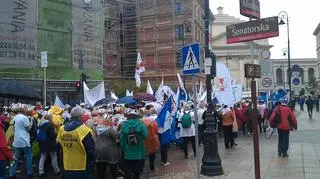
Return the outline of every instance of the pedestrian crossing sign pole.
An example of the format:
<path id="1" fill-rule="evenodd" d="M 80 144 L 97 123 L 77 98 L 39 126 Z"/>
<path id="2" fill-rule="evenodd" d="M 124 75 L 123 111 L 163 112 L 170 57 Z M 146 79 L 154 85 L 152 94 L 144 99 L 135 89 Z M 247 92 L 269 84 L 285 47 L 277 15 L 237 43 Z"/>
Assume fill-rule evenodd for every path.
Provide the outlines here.
<path id="1" fill-rule="evenodd" d="M 182 48 L 182 61 L 183 75 L 192 75 L 192 81 L 194 100 L 194 113 L 197 114 L 197 100 L 196 79 L 196 75 L 200 73 L 200 44 L 198 43 L 194 43 L 196 44 L 187 45 L 183 47 Z M 196 163 L 197 179 L 200 179 L 200 155 L 199 150 L 198 125 L 195 125 L 195 133 L 196 153 Z M 198 119 L 196 114 L 195 117 L 195 124 L 198 124 Z"/>
<path id="2" fill-rule="evenodd" d="M 182 62 L 183 74 L 186 75 L 195 75 L 200 73 L 200 44 L 198 43 L 194 43 L 196 44 L 187 45 L 183 47 L 182 48 Z"/>

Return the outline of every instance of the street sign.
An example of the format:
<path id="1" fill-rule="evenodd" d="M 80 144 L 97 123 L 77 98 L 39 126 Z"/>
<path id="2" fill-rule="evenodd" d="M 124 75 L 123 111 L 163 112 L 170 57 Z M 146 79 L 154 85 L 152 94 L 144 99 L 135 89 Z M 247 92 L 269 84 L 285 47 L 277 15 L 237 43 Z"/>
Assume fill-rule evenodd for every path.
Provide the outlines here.
<path id="1" fill-rule="evenodd" d="M 42 51 L 41 54 L 41 67 L 44 68 L 48 67 L 47 56 L 47 51 Z"/>
<path id="2" fill-rule="evenodd" d="M 200 72 L 200 44 L 198 43 L 195 44 L 187 45 L 183 47 L 182 48 L 182 60 L 183 74 L 186 75 L 190 75 L 199 74 Z"/>
<path id="3" fill-rule="evenodd" d="M 268 38 L 273 37 L 279 36 L 278 18 L 276 15 L 275 17 L 271 17 L 257 20 L 240 23 L 227 26 L 226 28 L 227 44 L 249 41 Z"/>
<path id="4" fill-rule="evenodd" d="M 261 78 L 261 66 L 256 64 L 246 64 L 244 65 L 245 69 L 245 77 L 248 78 Z"/>
<path id="5" fill-rule="evenodd" d="M 259 0 L 240 0 L 240 14 L 246 16 L 246 17 L 250 17 L 258 19 L 260 19 L 260 4 Z"/>
<path id="6" fill-rule="evenodd" d="M 296 77 L 294 79 L 293 77 L 292 84 L 295 85 L 299 85 L 300 83 L 300 79 Z"/>

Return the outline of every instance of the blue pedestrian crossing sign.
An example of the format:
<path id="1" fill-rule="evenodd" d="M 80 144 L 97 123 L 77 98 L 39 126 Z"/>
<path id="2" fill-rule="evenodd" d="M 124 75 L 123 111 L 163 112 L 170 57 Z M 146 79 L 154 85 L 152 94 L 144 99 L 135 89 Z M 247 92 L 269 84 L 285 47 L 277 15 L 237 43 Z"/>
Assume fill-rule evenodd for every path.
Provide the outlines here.
<path id="1" fill-rule="evenodd" d="M 182 62 L 183 74 L 186 75 L 190 75 L 199 74 L 200 72 L 200 44 L 198 43 L 194 43 L 196 44 L 187 45 L 183 47 L 182 48 Z"/>

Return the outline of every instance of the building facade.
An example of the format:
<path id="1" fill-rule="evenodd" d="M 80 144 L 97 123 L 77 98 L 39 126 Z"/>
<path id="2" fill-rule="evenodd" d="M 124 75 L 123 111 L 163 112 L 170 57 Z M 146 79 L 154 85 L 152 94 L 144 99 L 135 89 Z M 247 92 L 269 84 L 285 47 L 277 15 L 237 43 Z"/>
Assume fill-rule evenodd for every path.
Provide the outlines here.
<path id="1" fill-rule="evenodd" d="M 319 23 L 315 30 L 313 34 L 315 36 L 316 40 L 316 50 L 318 62 L 317 63 L 318 72 L 320 73 L 320 23 Z M 320 76 L 320 74 L 317 75 Z M 319 86 L 320 88 L 320 85 Z"/>

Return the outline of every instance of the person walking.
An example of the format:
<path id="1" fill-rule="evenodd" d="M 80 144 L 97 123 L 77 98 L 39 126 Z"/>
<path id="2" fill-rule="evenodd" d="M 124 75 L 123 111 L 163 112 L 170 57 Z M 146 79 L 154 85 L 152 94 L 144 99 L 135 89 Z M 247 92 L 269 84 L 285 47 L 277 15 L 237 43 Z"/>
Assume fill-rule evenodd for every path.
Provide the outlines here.
<path id="1" fill-rule="evenodd" d="M 189 141 L 191 141 L 192 147 L 194 154 L 194 156 L 196 156 L 196 152 L 195 135 L 195 130 L 194 121 L 195 123 L 194 117 L 194 113 L 195 112 L 191 111 L 189 103 L 184 105 L 184 110 L 180 115 L 178 121 L 179 122 L 178 127 L 180 127 L 180 136 L 183 140 L 183 144 L 184 156 L 185 159 L 188 159 L 188 145 Z"/>
<path id="2" fill-rule="evenodd" d="M 320 100 L 319 102 L 319 96 L 318 96 L 314 99 L 315 101 L 316 111 L 319 112 L 319 104 Z"/>
<path id="3" fill-rule="evenodd" d="M 4 179 L 6 172 L 6 167 L 8 163 L 8 161 L 12 161 L 16 158 L 13 155 L 12 151 L 8 148 L 8 146 L 4 129 L 4 126 L 3 121 L 0 120 L 0 179 Z"/>
<path id="4" fill-rule="evenodd" d="M 294 130 L 293 129 L 297 130 L 298 127 L 296 118 L 293 112 L 290 107 L 283 103 L 278 103 L 271 115 L 270 120 L 270 126 L 276 127 L 278 131 L 278 156 L 281 157 L 288 157 L 289 138 L 289 136 L 290 130 Z"/>
<path id="5" fill-rule="evenodd" d="M 265 133 L 266 131 L 266 129 L 264 125 L 265 117 L 265 111 L 267 107 L 264 101 L 263 100 L 259 100 L 259 102 L 257 106 L 258 112 L 258 122 L 260 134 L 263 132 Z"/>
<path id="6" fill-rule="evenodd" d="M 49 152 L 51 159 L 51 163 L 54 170 L 56 176 L 60 176 L 60 170 L 58 166 L 57 157 L 57 146 L 56 139 L 57 135 L 54 128 L 53 124 L 51 123 L 52 117 L 53 116 L 49 113 L 48 113 L 43 116 L 43 120 L 39 121 L 39 126 L 37 134 L 37 139 L 39 143 L 40 152 L 39 169 L 39 177 L 44 177 L 44 166 L 47 155 Z"/>
<path id="7" fill-rule="evenodd" d="M 199 105 L 199 109 L 197 110 L 198 124 L 198 128 L 199 142 L 199 146 L 203 145 L 204 141 L 204 119 L 205 105 L 202 101 Z"/>
<path id="8" fill-rule="evenodd" d="M 160 143 L 158 133 L 158 125 L 154 117 L 150 116 L 153 114 L 156 114 L 156 112 L 153 107 L 152 109 L 150 106 L 146 106 L 146 110 L 144 112 L 144 116 L 142 119 L 142 121 L 146 127 L 148 131 L 148 135 L 144 143 L 145 143 L 146 150 L 149 156 L 149 166 L 151 171 L 155 171 L 155 162 L 156 152 L 160 147 Z"/>
<path id="9" fill-rule="evenodd" d="M 134 109 L 128 109 L 126 113 L 127 120 L 123 123 L 121 128 L 120 135 L 120 145 L 124 155 L 124 165 L 125 179 L 139 179 L 140 174 L 143 170 L 145 161 L 145 148 L 144 141 L 148 134 L 147 130 L 143 123 L 140 120 L 139 112 Z"/>
<path id="10" fill-rule="evenodd" d="M 64 179 L 88 179 L 92 166 L 93 161 L 94 163 L 95 151 L 95 143 L 93 139 L 93 135 L 90 129 L 81 122 L 81 117 L 84 113 L 84 109 L 78 106 L 71 109 L 71 121 L 61 127 L 57 136 L 57 140 L 60 145 L 62 149 L 63 157 L 63 164 L 64 168 L 63 175 Z"/>
<path id="11" fill-rule="evenodd" d="M 310 95 L 308 95 L 308 99 L 306 100 L 307 110 L 308 111 L 309 119 L 312 119 L 313 111 L 313 106 L 314 104 L 312 99 Z"/>
<path id="12" fill-rule="evenodd" d="M 12 146 L 13 146 L 13 150 L 14 156 L 18 159 L 13 161 L 13 165 L 10 167 L 9 172 L 9 178 L 16 178 L 16 171 L 19 165 L 19 161 L 22 160 L 21 155 L 22 154 L 24 154 L 26 161 L 27 175 L 29 178 L 33 177 L 32 160 L 32 155 L 30 139 L 30 135 L 29 133 L 31 129 L 33 124 L 31 119 L 30 121 L 27 116 L 24 115 L 27 110 L 22 104 L 18 104 L 18 107 L 14 110 L 17 114 L 15 115 L 13 119 L 14 123 L 14 138 Z"/>
<path id="13" fill-rule="evenodd" d="M 300 110 L 303 111 L 304 111 L 305 97 L 304 96 L 300 96 L 299 102 L 300 106 Z"/>
<path id="14" fill-rule="evenodd" d="M 100 179 L 105 179 L 106 175 L 107 166 L 109 166 L 112 177 L 115 179 L 118 177 L 117 167 L 119 163 L 121 156 L 121 150 L 119 146 L 117 141 L 119 138 L 119 134 L 116 130 L 116 128 L 113 128 L 112 123 L 111 117 L 110 117 L 106 119 L 99 118 L 99 123 L 96 128 L 96 135 L 95 139 L 96 149 L 96 162 L 97 172 Z"/>
<path id="15" fill-rule="evenodd" d="M 234 143 L 233 138 L 233 133 L 232 129 L 234 120 L 235 120 L 233 112 L 227 107 L 229 106 L 224 105 L 222 110 L 221 110 L 223 121 L 222 119 L 223 131 L 224 135 L 225 147 L 226 149 L 233 148 Z"/>

